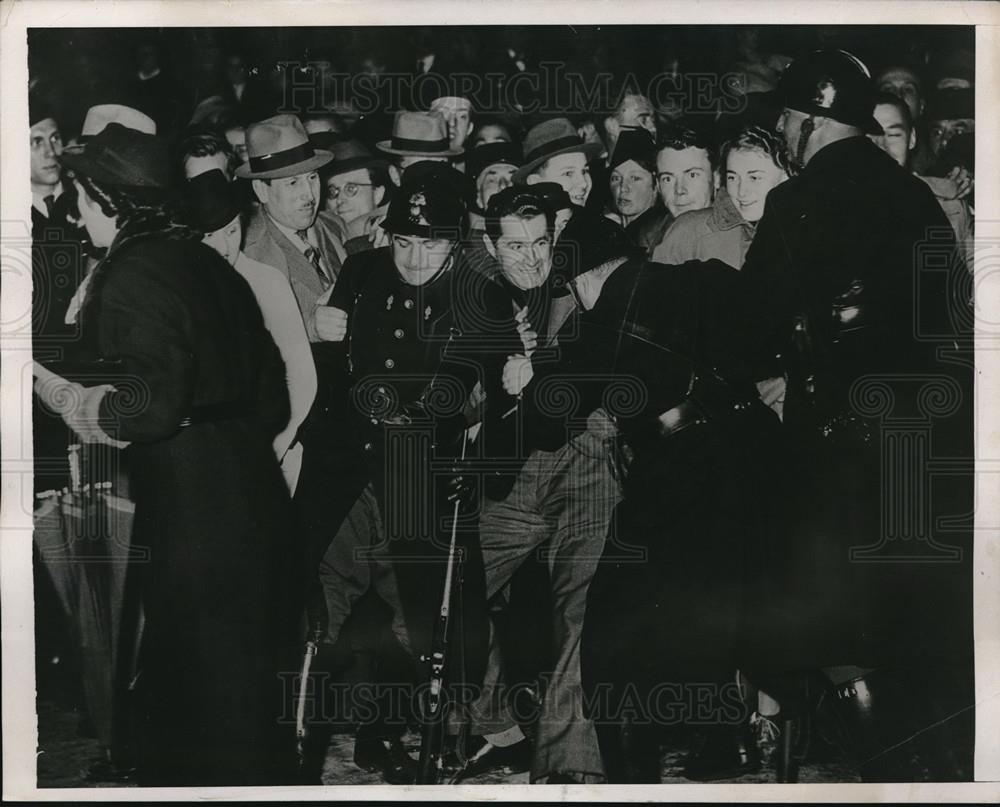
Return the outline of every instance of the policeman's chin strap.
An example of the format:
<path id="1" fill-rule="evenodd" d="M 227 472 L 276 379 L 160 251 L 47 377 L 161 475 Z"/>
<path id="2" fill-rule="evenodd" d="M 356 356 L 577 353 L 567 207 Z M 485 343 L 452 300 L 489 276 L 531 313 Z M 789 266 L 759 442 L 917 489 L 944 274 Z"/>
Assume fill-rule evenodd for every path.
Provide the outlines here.
<path id="1" fill-rule="evenodd" d="M 799 171 L 805 168 L 805 153 L 809 138 L 814 130 L 814 120 L 811 115 L 802 122 L 797 143 L 795 159 L 796 167 Z"/>

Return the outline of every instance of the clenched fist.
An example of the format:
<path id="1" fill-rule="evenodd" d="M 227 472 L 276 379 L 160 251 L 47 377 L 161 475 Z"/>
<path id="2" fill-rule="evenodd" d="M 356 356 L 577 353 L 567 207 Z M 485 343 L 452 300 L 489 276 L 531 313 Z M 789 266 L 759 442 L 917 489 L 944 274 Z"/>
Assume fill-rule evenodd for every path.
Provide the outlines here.
<path id="1" fill-rule="evenodd" d="M 531 380 L 533 376 L 533 369 L 530 358 L 522 355 L 509 356 L 503 371 L 502 381 L 505 391 L 511 395 L 519 395 Z"/>
<path id="2" fill-rule="evenodd" d="M 317 333 L 321 340 L 337 342 L 345 340 L 347 325 L 347 313 L 339 308 L 328 306 L 318 306 L 315 313 L 315 323 Z"/>

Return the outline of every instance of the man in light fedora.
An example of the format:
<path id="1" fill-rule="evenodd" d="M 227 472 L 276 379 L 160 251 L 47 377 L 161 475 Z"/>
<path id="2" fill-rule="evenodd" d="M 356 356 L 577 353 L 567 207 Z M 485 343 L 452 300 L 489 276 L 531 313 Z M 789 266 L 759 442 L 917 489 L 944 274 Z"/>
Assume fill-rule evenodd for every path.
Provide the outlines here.
<path id="1" fill-rule="evenodd" d="M 402 171 L 410 165 L 422 161 L 435 161 L 446 162 L 463 154 L 463 149 L 452 145 L 448 131 L 448 125 L 442 113 L 437 111 L 401 111 L 396 113 L 393 124 L 391 139 L 378 142 L 376 149 L 394 158 L 390 167 L 390 175 L 395 183 L 399 185 Z"/>
<path id="2" fill-rule="evenodd" d="M 237 178 L 250 179 L 260 206 L 248 222 L 244 252 L 252 259 L 276 267 L 289 279 L 311 342 L 322 341 L 322 322 L 317 322 L 317 301 L 334 284 L 346 254 L 342 243 L 343 225 L 339 219 L 320 210 L 321 194 L 319 169 L 331 161 L 334 155 L 328 151 L 314 149 L 301 123 L 295 116 L 283 114 L 250 125 L 247 130 L 247 161 L 236 170 Z"/>

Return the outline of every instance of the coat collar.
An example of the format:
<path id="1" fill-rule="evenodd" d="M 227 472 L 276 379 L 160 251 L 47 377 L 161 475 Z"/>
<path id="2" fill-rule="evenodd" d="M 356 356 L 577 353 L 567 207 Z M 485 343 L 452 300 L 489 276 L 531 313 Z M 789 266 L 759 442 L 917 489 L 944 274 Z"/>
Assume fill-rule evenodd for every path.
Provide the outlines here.
<path id="1" fill-rule="evenodd" d="M 712 210 L 707 222 L 710 229 L 717 231 L 728 230 L 742 225 L 751 226 L 741 215 L 724 188 L 720 188 L 717 192 L 713 203 Z"/>

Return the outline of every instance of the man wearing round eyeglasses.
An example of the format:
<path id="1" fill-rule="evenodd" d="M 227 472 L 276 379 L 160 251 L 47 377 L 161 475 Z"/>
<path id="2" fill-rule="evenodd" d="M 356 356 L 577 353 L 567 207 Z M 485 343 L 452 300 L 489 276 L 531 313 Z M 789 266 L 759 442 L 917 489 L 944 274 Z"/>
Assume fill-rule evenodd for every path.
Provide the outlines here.
<path id="1" fill-rule="evenodd" d="M 320 173 L 325 192 L 325 210 L 338 216 L 346 223 L 345 250 L 349 255 L 372 247 L 371 234 L 374 220 L 383 217 L 387 211 L 389 180 L 387 161 L 375 157 L 358 141 L 331 142 L 328 147 L 334 152 L 334 160 Z"/>

